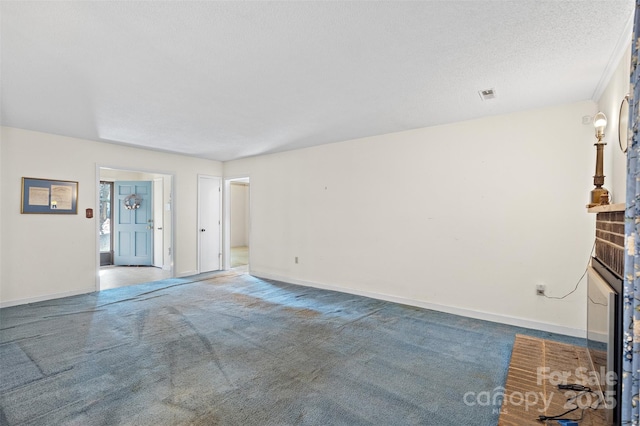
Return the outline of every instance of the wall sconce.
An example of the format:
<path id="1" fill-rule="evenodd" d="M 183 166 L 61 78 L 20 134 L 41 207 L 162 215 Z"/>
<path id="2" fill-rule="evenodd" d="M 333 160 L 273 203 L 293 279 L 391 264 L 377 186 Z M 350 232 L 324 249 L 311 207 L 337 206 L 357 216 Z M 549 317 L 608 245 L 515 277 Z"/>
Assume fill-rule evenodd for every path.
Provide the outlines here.
<path id="1" fill-rule="evenodd" d="M 604 138 L 607 121 L 606 115 L 602 112 L 598 112 L 594 117 L 593 122 L 596 132 L 597 143 L 593 144 L 596 146 L 596 164 L 595 175 L 593 175 L 595 188 L 591 192 L 591 201 L 588 207 L 592 207 L 596 206 L 609 204 L 609 191 L 601 186 L 604 184 L 603 165 L 603 151 L 605 143 L 601 140 Z"/>

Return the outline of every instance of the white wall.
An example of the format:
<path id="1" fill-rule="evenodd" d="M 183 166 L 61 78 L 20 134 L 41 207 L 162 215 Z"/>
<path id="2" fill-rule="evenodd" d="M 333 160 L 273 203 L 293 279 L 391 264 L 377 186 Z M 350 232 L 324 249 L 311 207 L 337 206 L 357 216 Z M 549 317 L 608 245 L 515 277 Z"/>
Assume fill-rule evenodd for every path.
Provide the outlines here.
<path id="1" fill-rule="evenodd" d="M 584 334 L 586 284 L 584 280 L 576 292 L 561 301 L 535 296 L 535 285 L 545 284 L 549 295 L 562 296 L 572 290 L 585 269 L 593 242 L 594 218 L 586 212 L 592 178 L 593 146 L 588 142 L 593 136 L 593 127 L 582 125 L 582 116 L 595 114 L 596 105 L 591 101 L 373 137 L 224 163 L 225 176 L 251 175 L 251 272 L 255 275 L 371 296 L 478 317 L 577 335 Z"/>
<path id="2" fill-rule="evenodd" d="M 2 299 L 2 285 L 3 257 L 3 247 L 4 245 L 2 241 L 4 240 L 3 215 L 3 210 L 2 206 L 4 202 L 5 187 L 6 179 L 4 179 L 3 162 L 3 153 L 4 149 L 3 148 L 4 144 L 1 132 L 0 134 L 0 204 L 0 269 L 0 302 Z"/>
<path id="3" fill-rule="evenodd" d="M 249 185 L 242 183 L 232 183 L 230 185 L 230 215 L 231 219 L 230 224 L 231 229 L 230 234 L 231 247 L 245 246 L 249 246 Z"/>
<path id="4" fill-rule="evenodd" d="M 95 290 L 97 273 L 97 245 L 96 218 L 88 219 L 84 217 L 85 208 L 97 208 L 96 167 L 101 165 L 116 168 L 173 174 L 175 178 L 175 192 L 173 199 L 175 222 L 174 272 L 178 276 L 196 274 L 197 226 L 197 174 L 221 175 L 222 166 L 220 162 L 133 148 L 11 128 L 1 128 L 2 189 L 1 200 L 2 236 L 1 240 L 2 266 L 0 273 L 0 302 L 3 306 Z M 20 214 L 20 189 L 22 176 L 79 181 L 78 215 L 44 215 Z"/>
<path id="5" fill-rule="evenodd" d="M 598 108 L 605 113 L 608 119 L 608 123 L 604 139 L 607 144 L 605 148 L 605 187 L 612 192 L 612 203 L 624 203 L 626 188 L 626 155 L 620 149 L 618 137 L 618 129 L 620 105 L 623 99 L 630 91 L 630 73 L 631 45 L 629 44 L 609 83 L 598 101 Z M 594 151 L 594 158 L 593 163 L 595 168 L 595 148 L 591 147 Z M 592 135 L 591 141 L 595 144 L 596 138 Z"/>
<path id="6" fill-rule="evenodd" d="M 146 173 L 134 171 L 100 168 L 100 180 L 114 182 L 117 180 L 142 180 L 153 181 L 154 177 L 163 176 L 153 173 Z"/>

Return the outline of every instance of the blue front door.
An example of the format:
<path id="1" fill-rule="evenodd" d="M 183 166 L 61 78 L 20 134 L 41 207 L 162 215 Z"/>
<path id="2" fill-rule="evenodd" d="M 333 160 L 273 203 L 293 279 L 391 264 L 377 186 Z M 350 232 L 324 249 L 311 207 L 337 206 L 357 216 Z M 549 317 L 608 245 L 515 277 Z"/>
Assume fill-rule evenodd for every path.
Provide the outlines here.
<path id="1" fill-rule="evenodd" d="M 116 181 L 114 190 L 115 194 L 114 223 L 114 265 L 152 265 L 153 257 L 153 249 L 152 238 L 153 234 L 152 199 L 152 181 Z"/>

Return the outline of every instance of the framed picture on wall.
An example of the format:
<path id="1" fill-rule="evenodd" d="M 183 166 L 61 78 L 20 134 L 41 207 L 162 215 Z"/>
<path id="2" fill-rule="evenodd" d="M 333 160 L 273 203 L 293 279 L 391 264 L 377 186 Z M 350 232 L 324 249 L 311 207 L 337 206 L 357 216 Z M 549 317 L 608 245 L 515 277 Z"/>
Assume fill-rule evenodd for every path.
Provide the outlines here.
<path id="1" fill-rule="evenodd" d="M 42 214 L 77 214 L 78 188 L 78 182 L 70 181 L 33 178 L 22 177 L 21 204 L 21 213 L 25 214 L 29 213 Z"/>

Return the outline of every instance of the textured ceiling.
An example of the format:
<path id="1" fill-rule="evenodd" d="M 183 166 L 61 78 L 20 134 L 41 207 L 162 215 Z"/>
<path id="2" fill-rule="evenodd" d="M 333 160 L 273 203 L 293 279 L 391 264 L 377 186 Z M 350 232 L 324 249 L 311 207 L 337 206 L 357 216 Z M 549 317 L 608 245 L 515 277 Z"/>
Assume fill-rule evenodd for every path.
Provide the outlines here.
<path id="1" fill-rule="evenodd" d="M 244 2 L 76 1 L 1 1 L 0 77 L 2 125 L 76 137 L 146 147 L 219 160 L 225 160 L 571 102 L 595 98 L 628 40 L 634 0 L 579 1 L 503 0 L 433 1 Z M 494 87 L 498 98 L 482 102 L 478 90 Z"/>

